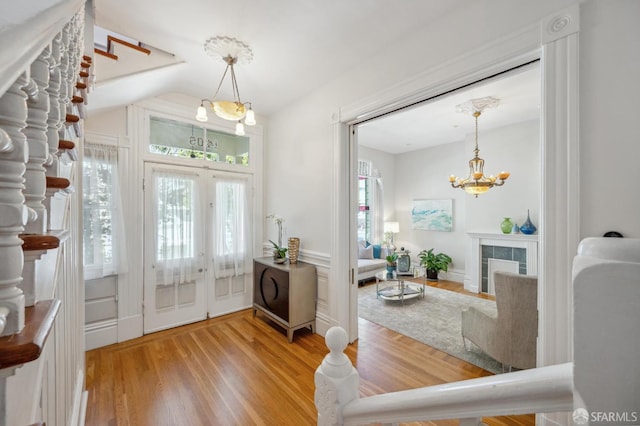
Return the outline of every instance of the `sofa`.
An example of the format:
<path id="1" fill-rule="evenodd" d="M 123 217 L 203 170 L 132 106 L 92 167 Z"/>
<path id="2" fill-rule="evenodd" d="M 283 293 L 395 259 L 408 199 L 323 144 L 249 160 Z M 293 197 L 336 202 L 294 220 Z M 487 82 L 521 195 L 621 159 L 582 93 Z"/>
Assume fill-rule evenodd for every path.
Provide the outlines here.
<path id="1" fill-rule="evenodd" d="M 383 246 L 369 243 L 364 240 L 359 240 L 358 245 L 358 271 L 357 278 L 359 282 L 373 278 L 375 274 L 385 269 L 386 267 L 386 257 L 388 253 L 388 248 Z"/>

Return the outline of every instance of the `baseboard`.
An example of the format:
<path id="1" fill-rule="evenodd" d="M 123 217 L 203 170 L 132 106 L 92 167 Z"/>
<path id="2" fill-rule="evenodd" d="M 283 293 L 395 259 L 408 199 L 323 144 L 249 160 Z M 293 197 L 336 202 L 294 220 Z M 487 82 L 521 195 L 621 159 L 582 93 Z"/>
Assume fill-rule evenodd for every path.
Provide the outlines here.
<path id="1" fill-rule="evenodd" d="M 85 349 L 86 351 L 105 346 L 110 344 L 117 343 L 118 339 L 118 325 L 116 320 L 111 320 L 107 321 L 85 325 Z"/>
<path id="2" fill-rule="evenodd" d="M 465 278 L 465 270 L 452 269 L 443 274 L 446 280 L 460 283 L 464 283 L 465 281 L 464 276 Z"/>
<path id="3" fill-rule="evenodd" d="M 315 323 L 316 321 L 314 332 L 322 336 L 325 336 L 327 331 L 333 326 L 335 325 L 331 318 L 321 313 L 316 313 L 316 318 Z"/>
<path id="4" fill-rule="evenodd" d="M 136 315 L 128 317 L 118 319 L 118 342 L 121 342 L 133 339 L 139 337 L 143 336 L 143 319 L 142 315 Z"/>

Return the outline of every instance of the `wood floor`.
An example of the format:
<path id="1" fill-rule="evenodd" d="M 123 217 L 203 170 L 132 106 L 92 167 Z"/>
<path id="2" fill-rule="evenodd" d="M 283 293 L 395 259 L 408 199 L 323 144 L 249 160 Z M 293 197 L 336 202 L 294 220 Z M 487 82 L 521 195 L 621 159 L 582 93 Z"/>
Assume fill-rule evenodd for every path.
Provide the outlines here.
<path id="1" fill-rule="evenodd" d="M 249 310 L 145 336 L 134 340 L 89 351 L 86 355 L 86 386 L 89 393 L 86 420 L 86 425 L 191 425 L 315 425 L 317 415 L 314 404 L 314 372 L 328 351 L 322 337 L 305 329 L 296 331 L 293 344 L 288 344 L 285 331 L 262 315 L 253 318 Z M 480 368 L 368 321 L 359 319 L 359 340 L 345 351 L 361 375 L 361 395 L 366 396 L 491 375 Z M 534 415 L 484 419 L 488 425 L 534 425 Z M 457 425 L 458 420 L 407 424 L 412 425 Z"/>

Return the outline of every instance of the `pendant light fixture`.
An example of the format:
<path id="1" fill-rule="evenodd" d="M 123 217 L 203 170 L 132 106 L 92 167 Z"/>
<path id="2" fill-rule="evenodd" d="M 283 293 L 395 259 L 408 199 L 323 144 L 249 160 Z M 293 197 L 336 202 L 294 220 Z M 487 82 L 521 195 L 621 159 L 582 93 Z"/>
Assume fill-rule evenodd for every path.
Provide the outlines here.
<path id="1" fill-rule="evenodd" d="M 483 170 L 484 164 L 484 160 L 479 157 L 478 138 L 478 118 L 484 109 L 498 106 L 499 99 L 492 97 L 486 97 L 471 100 L 456 107 L 457 112 L 471 113 L 475 118 L 475 147 L 474 152 L 475 156 L 469 162 L 469 176 L 463 179 L 452 175 L 448 178 L 453 188 L 460 188 L 477 198 L 478 195 L 486 192 L 494 186 L 502 186 L 510 175 L 509 172 L 503 171 L 498 174 L 497 179 L 494 175 L 485 176 Z"/>
<path id="2" fill-rule="evenodd" d="M 202 99 L 197 111 L 196 119 L 201 122 L 208 121 L 207 109 L 206 105 L 211 108 L 216 115 L 223 119 L 231 121 L 236 121 L 236 126 L 235 131 L 236 135 L 245 135 L 244 125 L 252 126 L 256 124 L 255 117 L 251 102 L 242 102 L 239 91 L 235 73 L 234 66 L 239 63 L 247 64 L 251 62 L 253 55 L 251 48 L 246 44 L 234 38 L 225 36 L 216 36 L 208 39 L 205 43 L 204 48 L 206 53 L 210 56 L 220 58 L 227 64 L 224 72 L 215 93 L 211 99 Z M 233 100 L 221 100 L 217 99 L 221 87 L 228 72 L 231 77 L 231 83 L 233 95 Z"/>

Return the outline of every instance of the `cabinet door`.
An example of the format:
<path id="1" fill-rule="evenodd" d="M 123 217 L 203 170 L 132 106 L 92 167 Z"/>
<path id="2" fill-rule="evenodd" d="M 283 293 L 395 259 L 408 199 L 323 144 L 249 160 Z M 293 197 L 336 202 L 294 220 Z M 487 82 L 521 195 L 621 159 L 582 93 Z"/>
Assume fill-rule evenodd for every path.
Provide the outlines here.
<path id="1" fill-rule="evenodd" d="M 254 299 L 255 303 L 269 311 L 283 320 L 289 323 L 289 272 L 257 262 L 254 265 Z"/>

